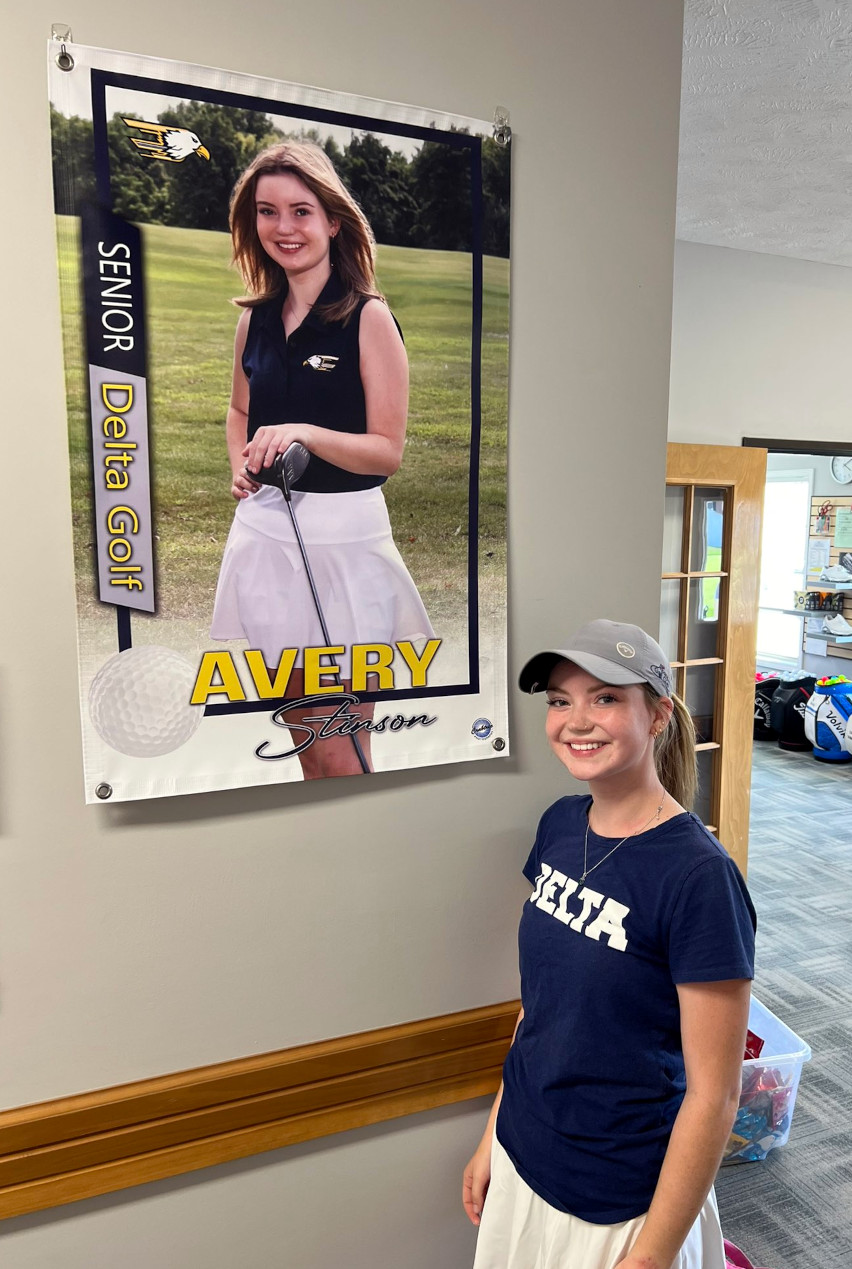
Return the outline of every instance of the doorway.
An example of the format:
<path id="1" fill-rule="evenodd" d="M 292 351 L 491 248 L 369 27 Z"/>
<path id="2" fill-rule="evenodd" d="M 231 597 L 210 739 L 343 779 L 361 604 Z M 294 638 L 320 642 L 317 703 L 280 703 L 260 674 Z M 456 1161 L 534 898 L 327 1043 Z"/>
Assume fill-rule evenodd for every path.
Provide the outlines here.
<path id="1" fill-rule="evenodd" d="M 742 445 L 768 449 L 760 578 L 760 601 L 757 638 L 757 671 L 789 675 L 797 673 L 819 678 L 837 675 L 852 679 L 852 445 L 823 445 L 810 441 L 779 441 L 745 438 Z"/>

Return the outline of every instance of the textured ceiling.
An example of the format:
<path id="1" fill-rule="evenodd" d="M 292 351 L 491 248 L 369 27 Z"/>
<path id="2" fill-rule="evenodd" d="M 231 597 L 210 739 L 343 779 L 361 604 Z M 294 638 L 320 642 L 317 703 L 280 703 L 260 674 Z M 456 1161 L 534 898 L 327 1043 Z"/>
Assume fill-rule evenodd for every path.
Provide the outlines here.
<path id="1" fill-rule="evenodd" d="M 678 196 L 678 237 L 692 241 L 852 266 L 852 0 L 831 3 L 815 0 L 686 0 Z"/>

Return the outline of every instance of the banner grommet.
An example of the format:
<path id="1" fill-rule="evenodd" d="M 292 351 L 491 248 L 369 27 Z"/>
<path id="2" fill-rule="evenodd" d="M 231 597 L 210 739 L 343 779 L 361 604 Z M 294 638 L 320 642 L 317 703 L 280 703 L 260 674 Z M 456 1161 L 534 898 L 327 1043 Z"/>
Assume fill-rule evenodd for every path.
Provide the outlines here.
<path id="1" fill-rule="evenodd" d="M 66 42 L 72 42 L 71 28 L 64 24 L 53 24 L 51 31 L 51 39 L 60 43 L 60 50 L 55 59 L 56 64 L 63 72 L 70 72 L 74 67 L 75 61 L 72 55 L 67 51 Z"/>
<path id="2" fill-rule="evenodd" d="M 493 138 L 496 143 L 502 147 L 506 147 L 510 144 L 512 133 L 509 111 L 501 105 L 495 108 L 493 124 Z"/>

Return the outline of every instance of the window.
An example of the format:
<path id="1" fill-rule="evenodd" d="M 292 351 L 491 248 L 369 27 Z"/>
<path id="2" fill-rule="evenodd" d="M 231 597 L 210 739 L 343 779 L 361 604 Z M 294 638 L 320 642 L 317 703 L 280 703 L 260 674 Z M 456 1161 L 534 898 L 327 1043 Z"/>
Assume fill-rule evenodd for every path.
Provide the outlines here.
<path id="1" fill-rule="evenodd" d="M 723 498 L 707 500 L 703 504 L 704 525 L 700 540 L 703 554 L 700 566 L 703 571 L 716 572 L 721 571 L 724 506 Z M 696 615 L 699 621 L 717 622 L 719 617 L 720 587 L 720 577 L 703 578 L 700 590 L 699 610 Z"/>
<path id="2" fill-rule="evenodd" d="M 757 647 L 758 664 L 781 668 L 799 668 L 802 663 L 803 618 L 789 614 L 794 602 L 794 591 L 805 589 L 810 508 L 813 470 L 780 470 L 767 472 L 764 506 Z"/>

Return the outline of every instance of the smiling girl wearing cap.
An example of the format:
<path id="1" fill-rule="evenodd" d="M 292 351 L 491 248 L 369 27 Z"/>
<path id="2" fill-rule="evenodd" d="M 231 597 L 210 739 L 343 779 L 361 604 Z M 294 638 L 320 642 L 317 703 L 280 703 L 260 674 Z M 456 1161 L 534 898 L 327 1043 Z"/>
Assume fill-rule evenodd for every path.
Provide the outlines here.
<path id="1" fill-rule="evenodd" d="M 522 915 L 519 934 L 522 1010 L 486 1131 L 464 1174 L 464 1205 L 479 1231 L 475 1269 L 725 1269 L 723 1242 L 712 1184 L 738 1105 L 754 954 L 755 915 L 743 878 L 723 848 L 690 811 L 696 784 L 694 734 L 688 710 L 672 693 L 672 670 L 660 646 L 637 626 L 600 620 L 580 628 L 563 649 L 544 650 L 529 661 L 519 677 L 522 690 L 547 693 L 546 732 L 551 748 L 573 777 L 589 782 L 590 796 L 564 796 L 544 813 L 524 873 L 533 888 Z"/>

